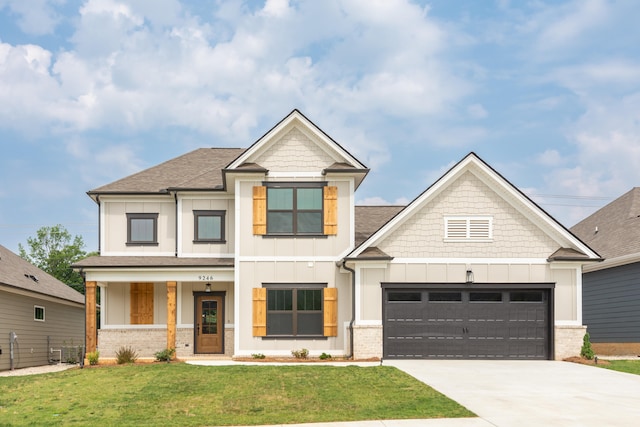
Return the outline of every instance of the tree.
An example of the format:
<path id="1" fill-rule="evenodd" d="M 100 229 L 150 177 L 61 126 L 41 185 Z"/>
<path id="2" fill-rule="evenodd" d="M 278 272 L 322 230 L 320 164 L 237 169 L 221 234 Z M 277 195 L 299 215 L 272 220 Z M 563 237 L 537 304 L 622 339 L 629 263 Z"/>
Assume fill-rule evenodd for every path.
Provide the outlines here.
<path id="1" fill-rule="evenodd" d="M 28 253 L 21 244 L 18 245 L 19 249 L 19 256 L 66 284 L 78 291 L 84 294 L 84 288 L 82 276 L 71 268 L 71 264 L 96 253 L 91 253 L 87 254 L 83 249 L 85 245 L 81 236 L 76 236 L 72 239 L 71 235 L 61 224 L 50 227 L 41 227 L 37 232 L 36 237 L 29 237 L 27 241 L 30 252 Z"/>

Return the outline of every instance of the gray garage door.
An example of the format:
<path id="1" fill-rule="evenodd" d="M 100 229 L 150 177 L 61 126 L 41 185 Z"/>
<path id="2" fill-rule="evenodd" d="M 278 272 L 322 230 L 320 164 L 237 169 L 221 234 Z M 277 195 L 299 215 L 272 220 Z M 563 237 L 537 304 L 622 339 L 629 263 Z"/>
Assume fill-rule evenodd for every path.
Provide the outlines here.
<path id="1" fill-rule="evenodd" d="M 477 290 L 459 289 L 384 289 L 384 358 L 452 359 L 550 359 L 550 324 L 549 314 L 550 289 L 481 289 Z"/>

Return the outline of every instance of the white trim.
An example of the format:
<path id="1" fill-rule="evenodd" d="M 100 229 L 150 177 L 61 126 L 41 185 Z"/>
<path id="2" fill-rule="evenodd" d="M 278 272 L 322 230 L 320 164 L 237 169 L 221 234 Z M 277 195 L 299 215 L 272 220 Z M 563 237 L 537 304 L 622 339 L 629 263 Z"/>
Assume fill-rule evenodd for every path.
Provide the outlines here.
<path id="1" fill-rule="evenodd" d="M 526 264 L 549 265 L 553 264 L 549 263 L 546 258 L 395 258 L 389 262 L 395 264 L 463 264 L 467 265 L 484 264 Z"/>
<path id="2" fill-rule="evenodd" d="M 355 287 L 355 295 L 352 296 L 355 300 L 354 326 L 360 319 L 361 317 L 361 308 L 362 288 L 363 284 L 361 282 L 361 267 L 356 266 L 353 280 L 355 284 L 354 289 Z"/>
<path id="3" fill-rule="evenodd" d="M 106 215 L 104 211 L 105 207 L 103 202 L 101 201 L 99 205 L 99 254 L 106 254 L 106 231 L 105 233 L 106 227 Z"/>
<path id="4" fill-rule="evenodd" d="M 355 322 L 354 326 L 378 326 L 382 327 L 384 323 L 380 320 L 359 320 Z"/>
<path id="5" fill-rule="evenodd" d="M 334 263 L 340 261 L 342 258 L 330 256 L 330 257 L 323 256 L 319 257 L 295 256 L 286 256 L 282 257 L 276 256 L 240 256 L 236 258 L 236 262 L 330 262 Z"/>
<path id="6" fill-rule="evenodd" d="M 235 254 L 233 275 L 234 297 L 233 305 L 234 307 L 234 319 L 241 325 L 240 320 L 241 316 L 240 312 L 240 272 L 239 255 L 241 252 L 241 238 L 240 231 L 241 227 L 240 216 L 240 199 L 241 181 L 236 179 L 235 184 L 234 213 L 234 229 L 234 241 Z M 234 353 L 235 355 L 239 354 L 240 348 L 240 328 L 234 328 Z M 251 319 L 252 315 L 247 316 L 247 318 Z M 253 217 L 251 220 L 251 224 L 253 224 Z"/>
<path id="7" fill-rule="evenodd" d="M 156 257 L 175 257 L 175 253 L 173 251 L 161 252 L 148 252 L 126 251 L 118 251 L 108 252 L 104 251 L 106 252 L 101 252 L 101 256 L 133 256 Z"/>
<path id="8" fill-rule="evenodd" d="M 234 255 L 233 253 L 221 253 L 217 254 L 211 253 L 182 253 L 179 258 L 218 258 L 231 259 L 235 256 Z M 218 245 L 216 244 L 211 244 L 214 245 Z"/>
<path id="9" fill-rule="evenodd" d="M 581 321 L 573 320 L 556 320 L 554 324 L 554 327 L 571 326 L 580 326 L 580 327 L 584 326 Z"/>
<path id="10" fill-rule="evenodd" d="M 176 204 L 176 217 L 177 215 L 176 222 L 176 240 L 177 244 L 176 246 L 177 254 L 182 255 L 183 249 L 183 245 L 182 238 L 184 231 L 183 232 L 184 227 L 183 220 L 182 203 L 182 199 L 176 196 L 177 197 Z"/>
<path id="11" fill-rule="evenodd" d="M 208 282 L 229 282 L 233 280 L 234 272 L 232 267 L 220 269 L 202 267 L 200 268 L 161 270 L 150 268 L 140 269 L 142 268 L 112 269 L 99 269 L 85 270 L 86 279 L 90 281 L 115 282 L 131 282 L 135 276 L 135 281 L 160 282 L 174 281 L 203 283 Z M 205 279 L 198 276 L 207 276 Z"/>
<path id="12" fill-rule="evenodd" d="M 304 179 L 315 178 L 324 180 L 325 176 L 321 173 L 317 172 L 311 172 L 296 171 L 292 172 L 269 172 L 267 178 L 267 182 L 272 178 L 277 179 L 306 178 Z"/>

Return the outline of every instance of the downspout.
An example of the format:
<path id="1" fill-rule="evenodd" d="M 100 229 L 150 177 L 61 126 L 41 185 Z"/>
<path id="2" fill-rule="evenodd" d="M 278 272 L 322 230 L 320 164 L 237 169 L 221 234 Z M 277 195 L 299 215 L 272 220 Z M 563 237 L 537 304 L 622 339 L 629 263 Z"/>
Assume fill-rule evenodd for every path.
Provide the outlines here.
<path id="1" fill-rule="evenodd" d="M 100 225 L 101 227 L 100 214 L 100 194 L 96 195 L 96 202 L 98 206 L 99 213 L 98 217 L 98 254 L 100 254 L 101 242 L 101 232 Z"/>
<path id="2" fill-rule="evenodd" d="M 347 358 L 350 359 L 352 358 L 354 353 L 353 350 L 354 337 L 353 326 L 355 322 L 355 303 L 356 305 L 355 296 L 355 290 L 356 285 L 355 280 L 355 270 L 350 268 L 346 266 L 346 259 L 343 259 L 341 267 L 350 272 L 351 272 L 352 284 L 352 317 L 349 325 L 350 335 L 350 353 Z"/>
<path id="3" fill-rule="evenodd" d="M 178 234 L 179 236 L 178 227 L 179 227 L 178 220 L 178 207 L 177 192 L 178 191 L 174 192 L 175 208 L 175 257 L 178 257 Z"/>

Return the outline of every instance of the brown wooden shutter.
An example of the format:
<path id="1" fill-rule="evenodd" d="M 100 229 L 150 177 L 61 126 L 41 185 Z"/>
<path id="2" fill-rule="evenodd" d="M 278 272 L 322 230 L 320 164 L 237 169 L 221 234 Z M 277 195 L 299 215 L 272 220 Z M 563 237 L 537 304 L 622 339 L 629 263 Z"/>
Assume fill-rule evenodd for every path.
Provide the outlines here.
<path id="1" fill-rule="evenodd" d="M 153 283 L 131 283 L 130 290 L 130 324 L 153 324 L 154 320 L 153 319 L 154 306 L 153 301 L 154 290 Z"/>
<path id="2" fill-rule="evenodd" d="M 324 336 L 337 336 L 337 288 L 324 288 Z"/>
<path id="3" fill-rule="evenodd" d="M 266 186 L 253 186 L 253 235 L 265 235 L 267 230 L 266 225 Z"/>
<path id="4" fill-rule="evenodd" d="M 324 235 L 337 235 L 337 213 L 338 209 L 337 196 L 338 191 L 336 186 L 324 186 Z"/>
<path id="5" fill-rule="evenodd" d="M 266 302 L 267 288 L 253 288 L 253 316 L 252 314 L 253 322 L 253 336 L 266 336 Z"/>

